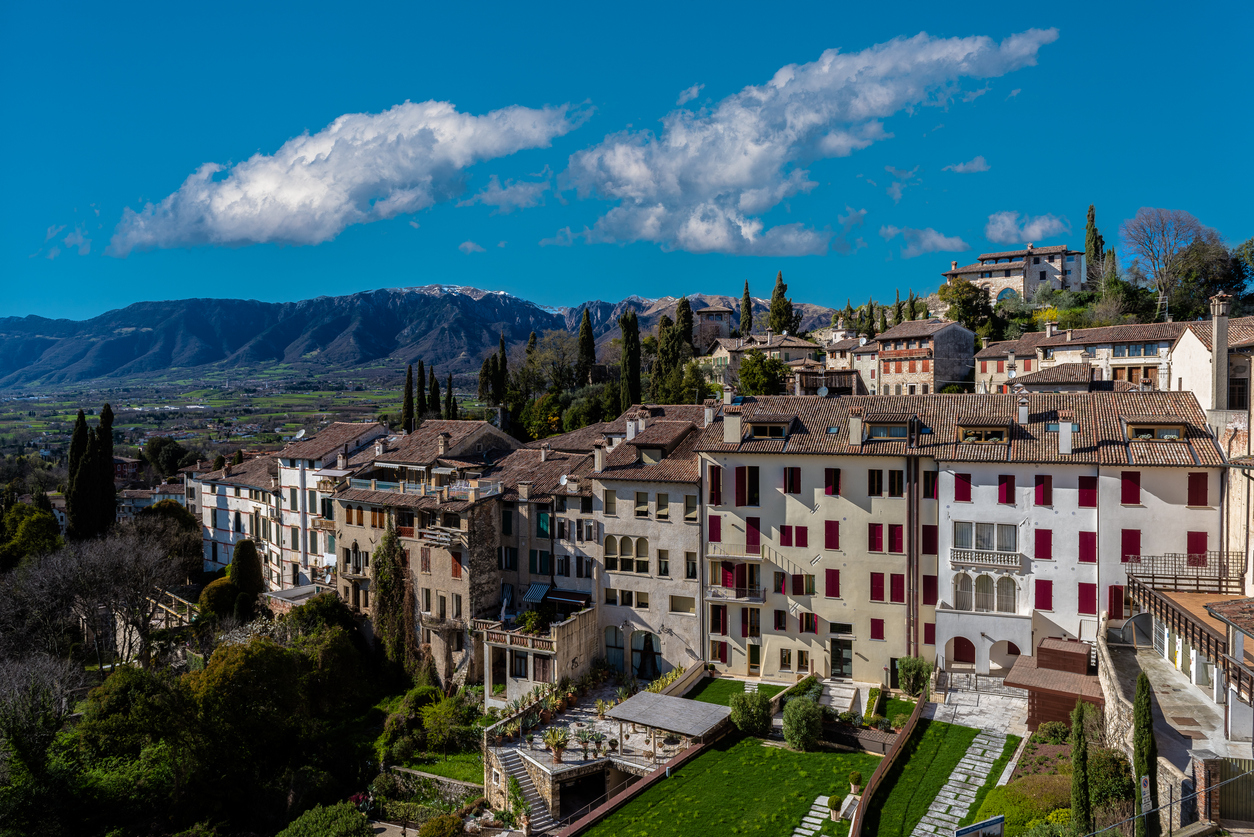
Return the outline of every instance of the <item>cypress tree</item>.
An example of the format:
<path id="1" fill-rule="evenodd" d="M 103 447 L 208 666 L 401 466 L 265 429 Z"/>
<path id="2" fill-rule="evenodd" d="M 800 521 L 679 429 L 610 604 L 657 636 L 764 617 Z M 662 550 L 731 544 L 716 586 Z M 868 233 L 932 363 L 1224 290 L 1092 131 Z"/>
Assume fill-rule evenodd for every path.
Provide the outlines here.
<path id="1" fill-rule="evenodd" d="M 250 539 L 238 542 L 235 546 L 231 562 L 227 569 L 227 577 L 239 588 L 240 592 L 254 599 L 264 591 L 264 585 L 260 559 L 254 542 Z"/>
<path id="2" fill-rule="evenodd" d="M 413 367 L 411 363 L 407 368 L 404 391 L 404 396 L 401 421 L 403 432 L 408 433 L 413 431 L 414 411 L 414 391 Z"/>
<path id="3" fill-rule="evenodd" d="M 90 440 L 91 432 L 87 425 L 84 412 L 80 408 L 77 417 L 70 446 L 68 480 L 66 494 L 67 516 L 67 535 L 74 540 L 86 538 L 91 527 L 89 520 L 90 488 L 78 479 Z"/>
<path id="4" fill-rule="evenodd" d="M 596 353 L 595 342 L 589 312 L 585 307 L 578 333 L 578 351 L 575 371 L 577 388 L 590 384 L 592 367 L 596 362 Z"/>
<path id="5" fill-rule="evenodd" d="M 635 310 L 629 309 L 619 319 L 619 325 L 622 332 L 622 366 L 620 382 L 620 402 L 623 410 L 640 403 L 641 389 L 640 371 L 641 353 L 638 320 Z"/>
<path id="6" fill-rule="evenodd" d="M 686 296 L 680 299 L 676 311 L 675 326 L 678 330 L 677 335 L 680 341 L 695 349 L 693 341 L 693 313 L 691 304 Z"/>
<path id="7" fill-rule="evenodd" d="M 244 461 L 243 449 L 237 449 L 232 459 L 232 463 L 236 465 L 242 464 Z"/>
<path id="8" fill-rule="evenodd" d="M 494 374 L 495 354 L 491 354 L 483 359 L 479 373 L 478 382 L 477 397 L 482 401 L 487 402 L 491 402 L 492 389 Z"/>
<path id="9" fill-rule="evenodd" d="M 1133 757 L 1134 779 L 1138 790 L 1137 803 L 1139 808 L 1139 798 L 1140 777 L 1148 776 L 1152 809 L 1158 806 L 1157 769 L 1157 747 L 1154 735 L 1150 683 L 1145 673 L 1141 672 L 1137 679 L 1133 710 Z M 1160 821 L 1157 813 L 1146 816 L 1139 816 L 1136 821 L 1136 837 L 1157 837 L 1160 833 Z"/>
<path id="10" fill-rule="evenodd" d="M 887 309 L 881 307 L 880 312 L 878 329 L 881 334 L 888 330 L 886 313 Z"/>
<path id="11" fill-rule="evenodd" d="M 1104 240 L 1095 224 L 1095 205 L 1090 204 L 1087 215 L 1085 245 L 1086 265 L 1090 276 L 1100 276 L 1102 263 L 1104 256 Z"/>
<path id="12" fill-rule="evenodd" d="M 388 669 L 389 676 L 399 678 L 402 673 L 411 668 L 416 659 L 416 634 L 406 617 L 415 609 L 409 576 L 403 565 L 401 551 L 391 521 L 372 557 L 372 583 L 375 589 L 373 622 L 374 632 Z"/>
<path id="13" fill-rule="evenodd" d="M 98 526 L 100 518 L 99 505 L 100 498 L 93 484 L 99 453 L 99 438 L 97 432 L 89 431 L 87 447 L 80 461 L 79 466 L 73 480 L 76 492 L 77 519 L 69 522 L 74 528 L 74 537 L 81 540 L 95 537 L 98 533 Z"/>
<path id="14" fill-rule="evenodd" d="M 1071 793 L 1071 824 L 1076 833 L 1085 834 L 1091 830 L 1092 820 L 1091 802 L 1089 790 L 1088 759 L 1088 744 L 1084 728 L 1086 710 L 1084 702 L 1078 701 L 1071 714 L 1071 752 L 1072 770 Z"/>
<path id="15" fill-rule="evenodd" d="M 740 315 L 739 330 L 742 337 L 748 335 L 752 332 L 753 324 L 753 316 L 752 299 L 750 295 L 749 284 L 746 279 L 740 307 Z"/>
<path id="16" fill-rule="evenodd" d="M 913 322 L 916 318 L 915 311 L 915 307 L 917 299 L 910 288 L 907 302 L 906 319 Z"/>
<path id="17" fill-rule="evenodd" d="M 434 413 L 438 416 L 440 409 L 440 391 L 438 382 L 433 366 L 429 371 L 429 383 L 428 400 L 430 412 Z"/>
<path id="18" fill-rule="evenodd" d="M 97 427 L 98 447 L 94 465 L 92 482 L 97 496 L 93 502 L 96 510 L 95 535 L 104 534 L 116 521 L 116 493 L 114 483 L 113 448 L 113 433 L 112 428 L 114 415 L 110 404 L 106 403 L 101 410 Z"/>
<path id="19" fill-rule="evenodd" d="M 220 454 L 215 457 L 212 468 L 216 471 L 223 469 L 227 463 L 224 455 Z"/>
<path id="20" fill-rule="evenodd" d="M 415 422 L 427 413 L 426 393 L 425 382 L 426 380 L 424 362 L 420 359 L 418 362 L 418 367 L 415 379 L 416 383 L 415 402 Z"/>
<path id="21" fill-rule="evenodd" d="M 899 288 L 896 291 L 896 298 L 894 306 L 893 321 L 893 325 L 899 325 L 904 321 L 903 314 L 902 300 L 901 300 Z"/>
<path id="22" fill-rule="evenodd" d="M 86 450 L 89 430 L 84 412 L 79 409 L 73 431 L 69 452 L 68 467 L 71 479 L 78 467 Z"/>
<path id="23" fill-rule="evenodd" d="M 781 335 L 785 333 L 795 334 L 799 329 L 801 317 L 799 313 L 794 314 L 792 302 L 787 296 L 787 286 L 782 279 L 782 271 L 779 270 L 772 294 L 768 318 L 769 327 L 774 332 Z"/>
<path id="24" fill-rule="evenodd" d="M 508 387 L 508 362 L 504 333 L 500 333 L 497 361 L 495 399 L 498 404 L 504 403 Z"/>
<path id="25" fill-rule="evenodd" d="M 449 420 L 455 420 L 458 418 L 457 413 L 457 407 L 453 390 L 453 378 L 451 372 L 447 374 L 446 382 L 445 401 L 445 418 Z"/>

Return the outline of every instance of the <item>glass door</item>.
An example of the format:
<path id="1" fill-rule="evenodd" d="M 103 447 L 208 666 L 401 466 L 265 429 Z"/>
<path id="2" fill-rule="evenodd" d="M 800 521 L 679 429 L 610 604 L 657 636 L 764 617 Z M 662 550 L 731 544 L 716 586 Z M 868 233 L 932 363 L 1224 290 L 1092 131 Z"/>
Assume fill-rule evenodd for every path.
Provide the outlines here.
<path id="1" fill-rule="evenodd" d="M 756 675 L 760 673 L 760 660 L 761 646 L 756 644 L 751 644 L 748 646 L 749 666 L 749 675 Z"/>
<path id="2" fill-rule="evenodd" d="M 835 678 L 844 677 L 852 677 L 852 640 L 844 639 L 831 639 L 831 676 Z"/>

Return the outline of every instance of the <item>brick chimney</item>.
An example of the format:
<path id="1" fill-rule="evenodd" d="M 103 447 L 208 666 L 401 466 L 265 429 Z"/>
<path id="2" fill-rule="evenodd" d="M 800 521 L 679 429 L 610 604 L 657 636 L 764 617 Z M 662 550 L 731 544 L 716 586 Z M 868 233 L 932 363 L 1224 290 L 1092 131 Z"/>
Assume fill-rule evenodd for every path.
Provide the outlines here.
<path id="1" fill-rule="evenodd" d="M 605 460 L 605 444 L 602 440 L 593 444 L 593 468 L 595 473 L 600 473 L 604 470 Z"/>
<path id="2" fill-rule="evenodd" d="M 704 420 L 703 427 L 707 427 L 713 423 L 716 409 L 715 404 L 716 402 L 712 399 L 707 399 L 704 405 Z"/>
<path id="3" fill-rule="evenodd" d="M 730 387 L 725 387 L 722 392 L 722 401 L 724 405 L 731 405 L 734 397 L 734 390 Z"/>
<path id="4" fill-rule="evenodd" d="M 530 498 L 532 483 L 531 481 L 521 481 L 517 484 L 517 488 L 520 499 L 527 500 Z"/>
<path id="5" fill-rule="evenodd" d="M 452 435 L 446 432 L 441 432 L 438 436 L 438 454 L 442 456 L 446 455 L 448 452 L 449 442 Z"/>
<path id="6" fill-rule="evenodd" d="M 1212 320 L 1212 348 L 1211 352 L 1212 376 L 1212 410 L 1228 410 L 1228 369 L 1229 319 L 1231 297 L 1223 292 L 1210 298 L 1210 304 Z"/>
<path id="7" fill-rule="evenodd" d="M 1045 334 L 1048 339 L 1054 337 L 1057 331 L 1057 322 L 1051 322 L 1045 322 Z"/>
<path id="8" fill-rule="evenodd" d="M 739 444 L 742 440 L 742 430 L 740 408 L 734 405 L 725 408 L 724 412 L 723 433 L 723 442 L 726 444 Z"/>
<path id="9" fill-rule="evenodd" d="M 849 413 L 849 444 L 855 446 L 861 446 L 863 435 L 863 428 L 862 409 L 859 407 L 851 407 Z"/>
<path id="10" fill-rule="evenodd" d="M 958 266 L 958 264 L 957 260 L 952 260 L 951 263 L 951 269 L 952 271 L 956 271 Z"/>

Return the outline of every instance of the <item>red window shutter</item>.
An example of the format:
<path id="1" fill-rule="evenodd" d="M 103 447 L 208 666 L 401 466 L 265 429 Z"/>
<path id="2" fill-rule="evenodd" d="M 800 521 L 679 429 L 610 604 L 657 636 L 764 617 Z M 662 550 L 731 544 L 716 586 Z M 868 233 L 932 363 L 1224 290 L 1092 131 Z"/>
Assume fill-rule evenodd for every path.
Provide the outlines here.
<path id="1" fill-rule="evenodd" d="M 726 664 L 728 659 L 728 643 L 724 641 L 719 643 L 719 661 L 724 664 Z"/>
<path id="2" fill-rule="evenodd" d="M 837 550 L 840 548 L 839 527 L 839 521 L 831 520 L 824 521 L 824 548 L 828 550 Z"/>
<path id="3" fill-rule="evenodd" d="M 1187 562 L 1189 566 L 1206 566 L 1208 535 L 1203 531 L 1191 531 L 1186 533 L 1186 550 L 1188 555 Z"/>
<path id="4" fill-rule="evenodd" d="M 746 549 L 749 554 L 760 554 L 760 518 L 756 517 L 750 517 L 746 519 Z"/>
<path id="5" fill-rule="evenodd" d="M 713 543 L 717 543 L 721 542 L 721 516 L 712 514 L 709 516 L 708 535 L 708 540 Z"/>
<path id="6" fill-rule="evenodd" d="M 808 527 L 804 526 L 796 526 L 794 529 L 794 541 L 796 547 L 808 547 Z"/>
<path id="7" fill-rule="evenodd" d="M 1088 583 L 1082 582 L 1078 584 L 1078 610 L 1081 615 L 1096 615 L 1097 609 L 1097 585 L 1093 583 Z"/>
<path id="8" fill-rule="evenodd" d="M 1004 361 L 998 360 L 996 363 L 996 369 L 997 373 L 1004 373 Z"/>
<path id="9" fill-rule="evenodd" d="M 870 573 L 870 587 L 871 585 L 870 597 L 872 601 L 884 601 L 884 573 Z"/>
<path id="10" fill-rule="evenodd" d="M 980 364 L 980 370 L 982 374 L 987 373 L 987 361 L 981 359 Z"/>
<path id="11" fill-rule="evenodd" d="M 1187 505 L 1197 507 L 1204 507 L 1209 505 L 1208 498 L 1208 474 L 1204 472 L 1199 473 L 1190 473 L 1188 477 L 1188 496 Z"/>
<path id="12" fill-rule="evenodd" d="M 904 603 L 905 599 L 905 578 L 904 574 L 891 574 L 890 579 L 890 600 L 895 603 Z"/>
<path id="13" fill-rule="evenodd" d="M 1124 587 L 1120 585 L 1111 585 L 1108 589 L 1108 605 L 1109 617 L 1112 619 L 1120 619 L 1124 618 Z"/>
<path id="14" fill-rule="evenodd" d="M 921 550 L 923 555 L 934 555 L 938 554 L 938 525 L 924 524 L 922 527 L 922 539 Z"/>
<path id="15" fill-rule="evenodd" d="M 1052 506 L 1052 475 L 1036 475 L 1035 480 L 1035 504 L 1039 506 Z"/>
<path id="16" fill-rule="evenodd" d="M 922 575 L 922 593 L 923 599 L 922 604 L 927 605 L 935 605 L 938 600 L 938 577 L 935 575 Z"/>
<path id="17" fill-rule="evenodd" d="M 737 506 L 744 506 L 747 502 L 747 466 L 737 466 L 735 469 L 735 502 Z"/>
<path id="18" fill-rule="evenodd" d="M 1125 471 L 1121 473 L 1121 503 L 1127 505 L 1140 505 L 1140 472 L 1136 471 Z"/>
<path id="19" fill-rule="evenodd" d="M 898 360 L 895 363 L 895 373 L 902 373 L 902 361 Z"/>
<path id="20" fill-rule="evenodd" d="M 958 502 L 967 502 L 971 501 L 971 474 L 957 473 L 955 477 L 954 500 Z"/>
<path id="21" fill-rule="evenodd" d="M 789 469 L 788 477 L 789 481 L 788 489 L 791 494 L 801 494 L 801 469 L 797 467 Z"/>
<path id="22" fill-rule="evenodd" d="M 1026 373 L 1031 371 L 1032 363 L 1032 359 L 1026 359 L 1023 361 L 1024 367 L 1024 372 Z"/>
<path id="23" fill-rule="evenodd" d="M 883 552 L 883 529 L 882 524 L 872 523 L 868 525 L 868 551 L 875 552 Z"/>
<path id="24" fill-rule="evenodd" d="M 840 573 L 839 569 L 832 569 L 830 568 L 825 570 L 825 597 L 830 598 L 840 598 Z"/>
<path id="25" fill-rule="evenodd" d="M 1141 552 L 1141 531 L 1138 529 L 1123 529 L 1121 532 L 1121 563 L 1129 563 L 1127 562 L 1139 563 Z"/>
<path id="26" fill-rule="evenodd" d="M 747 574 L 748 564 L 738 562 L 735 566 L 733 580 L 735 588 L 747 588 Z"/>
<path id="27" fill-rule="evenodd" d="M 924 623 L 924 645 L 935 645 L 935 623 Z"/>
<path id="28" fill-rule="evenodd" d="M 792 595 L 797 596 L 805 595 L 805 579 L 804 575 L 798 574 L 791 575 L 791 581 Z"/>
<path id="29" fill-rule="evenodd" d="M 722 466 L 711 465 L 709 469 L 709 504 L 717 506 L 722 504 Z"/>
<path id="30" fill-rule="evenodd" d="M 922 371 L 926 373 L 930 371 L 930 359 L 924 358 L 922 361 Z"/>
<path id="31" fill-rule="evenodd" d="M 885 638 L 884 633 L 884 619 L 871 619 L 871 640 L 882 640 Z"/>
<path id="32" fill-rule="evenodd" d="M 1079 507 L 1084 508 L 1097 508 L 1097 477 L 1093 476 L 1081 476 L 1078 481 L 1079 495 Z"/>
<path id="33" fill-rule="evenodd" d="M 889 532 L 889 552 L 896 553 L 904 553 L 904 527 L 900 524 L 890 524 L 888 528 Z"/>
<path id="34" fill-rule="evenodd" d="M 791 547 L 793 544 L 793 527 L 789 525 L 781 525 L 779 528 L 779 541 L 781 546 L 787 546 Z"/>
<path id="35" fill-rule="evenodd" d="M 741 638 L 748 637 L 749 633 L 749 607 L 740 607 Z"/>
<path id="36" fill-rule="evenodd" d="M 1079 546 L 1078 553 L 1080 563 L 1097 563 L 1097 545 L 1096 532 L 1089 532 L 1083 531 L 1079 533 Z"/>
<path id="37" fill-rule="evenodd" d="M 1052 580 L 1038 579 L 1035 582 L 1035 607 L 1037 610 L 1048 611 L 1052 611 Z"/>
<path id="38" fill-rule="evenodd" d="M 840 469 L 829 468 L 825 470 L 825 494 L 829 496 L 840 496 Z"/>
<path id="39" fill-rule="evenodd" d="M 451 573 L 453 578 L 461 578 L 461 555 L 458 551 L 451 553 Z"/>
<path id="40" fill-rule="evenodd" d="M 998 500 L 999 504 L 1015 504 L 1015 479 L 1014 475 L 999 475 L 998 482 Z"/>
<path id="41" fill-rule="evenodd" d="M 1035 547 L 1034 558 L 1038 560 L 1052 560 L 1052 529 L 1037 528 L 1035 531 Z"/>

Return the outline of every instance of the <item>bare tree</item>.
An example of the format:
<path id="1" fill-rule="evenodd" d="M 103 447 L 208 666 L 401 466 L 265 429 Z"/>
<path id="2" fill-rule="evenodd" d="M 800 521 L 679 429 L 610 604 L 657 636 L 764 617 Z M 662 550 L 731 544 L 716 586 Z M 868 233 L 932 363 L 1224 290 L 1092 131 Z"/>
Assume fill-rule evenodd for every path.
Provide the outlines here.
<path id="1" fill-rule="evenodd" d="M 82 670 L 70 662 L 40 654 L 20 661 L 11 661 L 0 667 L 0 739 L 36 778 L 42 779 L 46 772 L 49 747 L 71 713 L 73 693 L 83 684 Z"/>
<path id="2" fill-rule="evenodd" d="M 1147 265 L 1158 294 L 1160 315 L 1166 316 L 1169 296 L 1179 279 L 1178 268 L 1181 252 L 1202 233 L 1202 224 L 1187 211 L 1141 207 L 1133 218 L 1122 223 L 1121 234 L 1125 248 Z"/>

